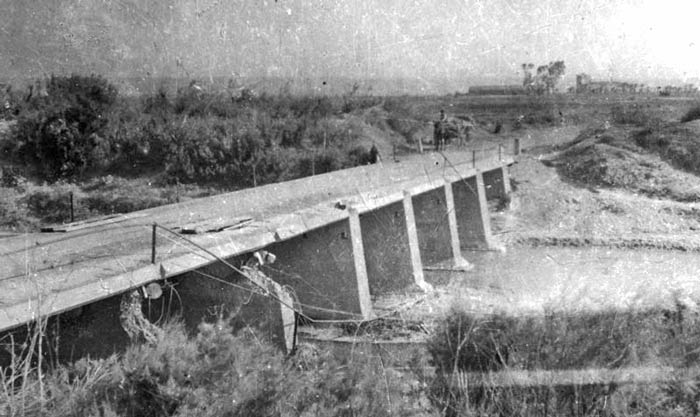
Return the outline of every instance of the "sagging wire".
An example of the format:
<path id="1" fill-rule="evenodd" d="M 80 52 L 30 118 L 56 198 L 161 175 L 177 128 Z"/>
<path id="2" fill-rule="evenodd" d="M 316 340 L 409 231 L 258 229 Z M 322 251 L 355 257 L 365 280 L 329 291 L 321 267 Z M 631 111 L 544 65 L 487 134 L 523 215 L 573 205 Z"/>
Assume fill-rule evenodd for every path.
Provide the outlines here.
<path id="1" fill-rule="evenodd" d="M 276 295 L 269 292 L 266 288 L 262 288 L 258 283 L 248 277 L 246 272 L 233 265 L 229 262 L 188 238 L 184 237 L 169 229 L 160 225 L 156 226 L 176 236 L 200 250 L 206 253 L 232 270 L 246 278 L 253 284 L 262 289 L 265 293 L 276 301 L 298 314 L 306 320 L 316 323 L 359 323 L 369 321 L 364 319 L 360 320 L 347 319 L 337 320 L 325 320 L 313 319 L 294 306 L 282 300 Z M 356 314 L 351 312 L 303 304 L 300 305 L 308 308 L 331 313 L 347 315 L 351 316 Z M 223 284 L 247 291 L 252 292 L 253 290 L 230 282 L 207 273 L 207 277 Z M 201 275 L 206 273 L 199 272 Z"/>
<path id="2" fill-rule="evenodd" d="M 305 320 L 312 323 L 343 324 L 360 324 L 377 320 L 385 319 L 396 313 L 390 311 L 385 314 L 368 319 L 314 319 L 310 317 L 294 305 L 290 305 L 264 288 L 260 288 L 269 296 L 282 305 L 293 311 Z M 248 277 L 246 273 L 222 258 L 188 238 L 180 235 L 164 226 L 158 225 L 158 227 L 176 236 L 200 250 L 203 251 L 247 279 L 258 287 L 257 283 Z M 329 313 L 352 316 L 357 314 L 352 312 L 306 304 L 299 302 L 298 306 Z M 229 286 L 245 291 L 254 292 L 253 289 L 244 287 L 218 277 L 200 271 L 194 270 L 195 272 L 208 278 Z M 294 291 L 290 291 L 293 299 L 298 300 L 298 297 Z"/>

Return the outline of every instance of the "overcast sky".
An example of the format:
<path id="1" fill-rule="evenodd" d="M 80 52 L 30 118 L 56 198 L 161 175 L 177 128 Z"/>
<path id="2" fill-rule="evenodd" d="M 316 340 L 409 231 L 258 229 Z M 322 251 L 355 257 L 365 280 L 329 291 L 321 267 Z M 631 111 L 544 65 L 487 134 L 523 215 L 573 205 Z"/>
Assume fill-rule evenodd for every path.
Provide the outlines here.
<path id="1" fill-rule="evenodd" d="M 163 1 L 119 0 L 0 0 L 0 76 L 36 76 L 48 73 L 95 72 L 110 76 L 242 76 L 346 77 L 479 78 L 493 81 L 518 79 L 522 62 L 541 64 L 560 59 L 566 62 L 569 81 L 579 72 L 587 72 L 597 78 L 627 79 L 650 82 L 658 78 L 680 82 L 700 79 L 700 31 L 698 21 L 700 2 L 679 0 L 430 0 L 419 1 L 399 0 L 181 0 Z"/>

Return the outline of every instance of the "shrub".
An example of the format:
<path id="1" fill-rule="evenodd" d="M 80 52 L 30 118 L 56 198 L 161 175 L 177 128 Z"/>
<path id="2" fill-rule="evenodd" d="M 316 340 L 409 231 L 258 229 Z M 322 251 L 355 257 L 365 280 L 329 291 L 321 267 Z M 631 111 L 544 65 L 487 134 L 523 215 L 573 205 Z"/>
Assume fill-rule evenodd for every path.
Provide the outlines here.
<path id="1" fill-rule="evenodd" d="M 472 371 L 481 372 L 504 369 L 556 369 L 613 368 L 661 363 L 679 367 L 691 366 L 699 359 L 700 332 L 697 325 L 700 315 L 679 302 L 672 309 L 639 311 L 608 311 L 572 314 L 550 311 L 543 317 L 511 317 L 501 314 L 478 316 L 459 310 L 452 311 L 435 333 L 428 346 L 432 362 L 436 368 L 436 375 L 429 380 L 434 404 L 448 415 L 463 415 L 471 413 L 490 415 L 538 414 L 547 409 L 554 415 L 607 415 L 611 407 L 609 399 L 613 396 L 621 416 L 633 411 L 644 415 L 656 415 L 657 410 L 695 410 L 700 393 L 693 380 L 689 385 L 676 381 L 656 387 L 640 387 L 635 391 L 617 393 L 617 385 L 513 387 L 484 386 L 462 387 L 455 385 L 453 376 L 456 371 Z"/>
<path id="2" fill-rule="evenodd" d="M 168 196 L 164 196 L 158 191 L 144 184 L 135 184 L 124 179 L 108 176 L 94 179 L 83 187 L 83 191 L 91 191 L 80 199 L 79 203 L 81 209 L 89 210 L 92 214 L 101 214 L 126 213 L 158 206 L 175 202 L 173 198 Z"/>
<path id="3" fill-rule="evenodd" d="M 26 205 L 21 203 L 21 193 L 15 188 L 0 187 L 0 227 L 16 231 L 26 231 L 33 227 L 36 220 L 28 216 Z"/>
<path id="4" fill-rule="evenodd" d="M 10 410 L 34 409 L 43 411 L 41 415 L 217 416 L 301 416 L 306 415 L 343 416 L 365 415 L 378 416 L 406 415 L 423 408 L 421 415 L 429 415 L 432 410 L 419 407 L 402 397 L 406 390 L 380 366 L 362 355 L 352 362 L 337 360 L 328 353 L 314 352 L 286 358 L 265 341 L 247 332 L 233 334 L 227 319 L 211 323 L 201 323 L 196 337 L 188 337 L 180 324 L 166 324 L 162 335 L 155 345 L 133 345 L 122 355 L 99 360 L 82 359 L 74 364 L 63 366 L 43 375 L 42 384 L 36 384 L 36 373 L 32 374 L 22 395 L 7 395 L 11 390 L 0 390 L 0 401 Z M 0 375 L 0 384 L 11 382 L 4 375 Z"/>
<path id="5" fill-rule="evenodd" d="M 614 123 L 632 125 L 643 127 L 651 127 L 658 126 L 661 120 L 649 106 L 646 106 L 636 103 L 630 104 L 616 104 L 611 107 L 611 119 Z"/>
<path id="6" fill-rule="evenodd" d="M 61 76 L 52 76 L 47 80 L 46 95 L 35 95 L 18 115 L 18 120 L 12 131 L 16 154 L 26 163 L 34 165 L 45 179 L 51 180 L 74 177 L 83 173 L 85 169 L 101 158 L 93 153 L 104 146 L 103 132 L 107 122 L 106 113 L 116 100 L 117 89 L 101 77 L 93 75 L 88 77 L 73 75 L 69 77 Z"/>
<path id="7" fill-rule="evenodd" d="M 700 119 L 700 104 L 696 104 L 691 108 L 681 117 L 680 122 L 683 123 L 695 120 Z"/>

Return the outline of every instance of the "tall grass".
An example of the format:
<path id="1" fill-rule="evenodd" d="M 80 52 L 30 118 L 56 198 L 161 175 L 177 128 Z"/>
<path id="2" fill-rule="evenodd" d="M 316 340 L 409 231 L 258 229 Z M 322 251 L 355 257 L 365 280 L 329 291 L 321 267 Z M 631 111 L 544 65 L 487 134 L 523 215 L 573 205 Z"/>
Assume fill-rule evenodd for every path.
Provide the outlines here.
<path id="1" fill-rule="evenodd" d="M 179 323 L 164 324 L 164 331 L 155 345 L 133 345 L 122 354 L 102 359 L 83 358 L 73 364 L 59 365 L 43 373 L 30 356 L 18 360 L 0 376 L 0 414 L 11 416 L 125 415 L 130 416 L 368 416 L 411 415 L 419 410 L 421 416 L 434 414 L 428 405 L 403 397 L 409 389 L 396 378 L 388 378 L 387 371 L 367 357 L 342 360 L 306 346 L 294 356 L 285 357 L 273 347 L 247 330 L 234 335 L 226 319 L 211 323 L 202 323 L 196 336 L 188 336 Z"/>
<path id="2" fill-rule="evenodd" d="M 614 384 L 575 386 L 536 386 L 532 387 L 464 386 L 454 382 L 458 372 L 478 372 L 521 369 L 617 368 L 640 365 L 686 367 L 697 363 L 700 344 L 700 317 L 679 302 L 673 310 L 584 313 L 570 315 L 551 311 L 543 317 L 516 318 L 501 314 L 478 316 L 458 310 L 453 311 L 435 333 L 429 344 L 429 351 L 436 370 L 435 375 L 421 377 L 431 385 L 431 398 L 435 406 L 444 410 L 446 415 L 561 415 L 584 416 L 611 415 L 696 415 L 700 389 L 696 386 L 699 380 L 662 382 L 655 385 L 640 385 L 621 388 Z"/>

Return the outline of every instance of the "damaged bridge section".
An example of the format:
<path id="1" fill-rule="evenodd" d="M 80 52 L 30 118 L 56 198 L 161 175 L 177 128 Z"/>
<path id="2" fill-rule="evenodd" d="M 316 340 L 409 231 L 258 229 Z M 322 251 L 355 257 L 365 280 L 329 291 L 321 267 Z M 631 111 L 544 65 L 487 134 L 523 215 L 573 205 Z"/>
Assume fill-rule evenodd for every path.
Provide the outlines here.
<path id="1" fill-rule="evenodd" d="M 467 270 L 471 267 L 461 250 L 471 248 L 495 249 L 489 223 L 486 198 L 507 198 L 509 191 L 508 167 L 514 160 L 504 154 L 479 160 L 457 154 L 418 155 L 400 163 L 366 166 L 155 208 L 77 227 L 68 225 L 46 228 L 46 232 L 0 239 L 0 332 L 16 334 L 27 330 L 27 324 L 39 323 L 47 327 L 47 337 L 60 345 L 61 361 L 88 355 L 99 356 L 123 349 L 139 331 L 124 326 L 130 315 L 160 325 L 169 317 L 179 316 L 193 332 L 202 321 L 224 317 L 230 319 L 236 329 L 253 328 L 288 352 L 294 348 L 298 321 L 370 320 L 375 316 L 371 300 L 378 295 L 408 290 L 431 291 L 423 275 L 425 266 L 446 262 Z M 132 307 L 140 301 L 141 311 Z"/>

